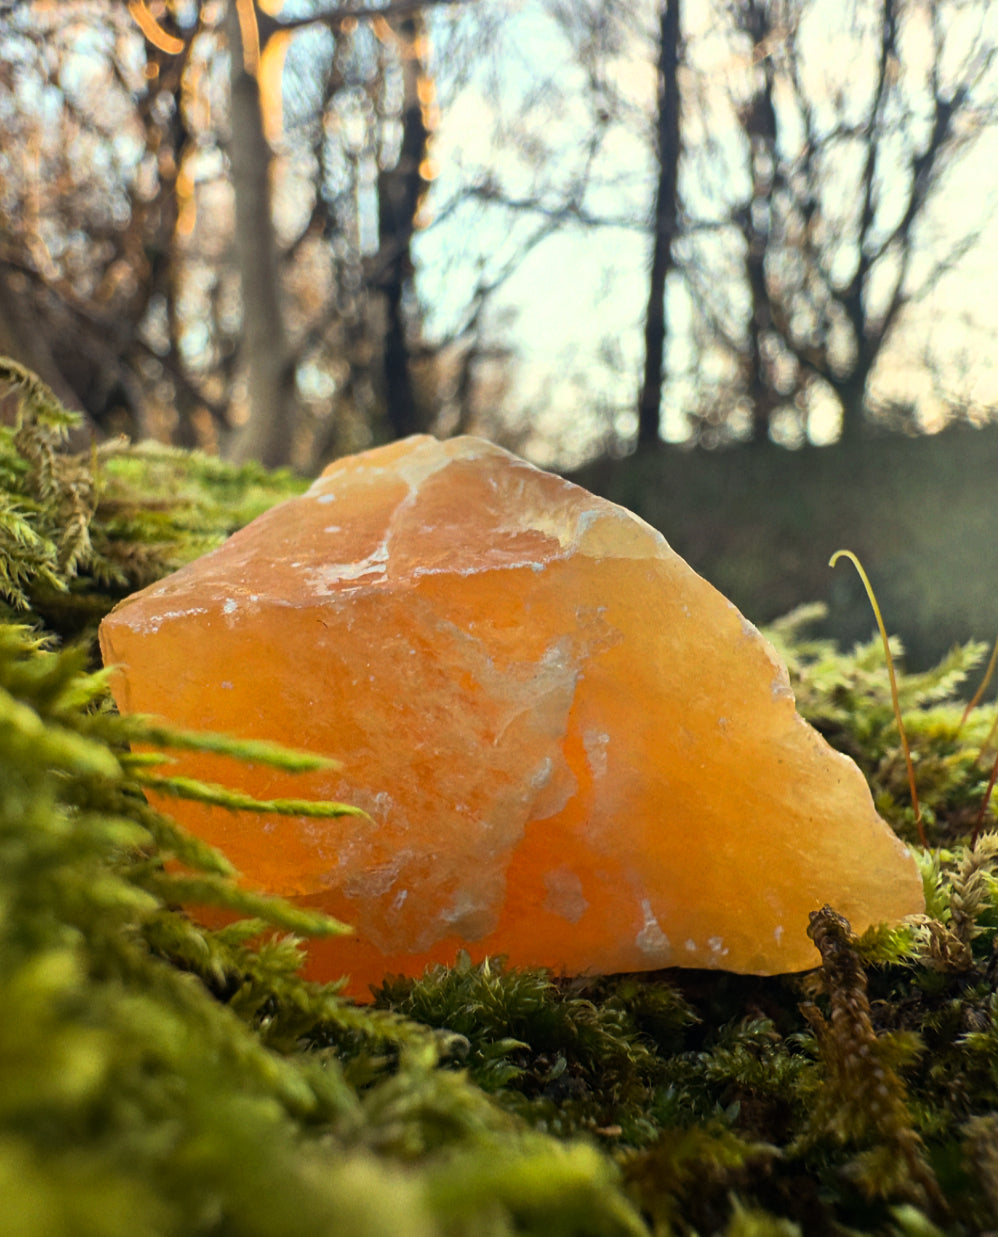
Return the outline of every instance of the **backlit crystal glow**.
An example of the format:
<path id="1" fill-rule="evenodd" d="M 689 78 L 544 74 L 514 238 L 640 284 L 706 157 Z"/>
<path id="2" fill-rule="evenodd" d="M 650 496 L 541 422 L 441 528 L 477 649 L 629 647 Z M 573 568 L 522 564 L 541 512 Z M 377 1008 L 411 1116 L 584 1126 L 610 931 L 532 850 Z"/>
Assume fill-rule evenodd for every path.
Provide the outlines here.
<path id="1" fill-rule="evenodd" d="M 356 935 L 311 945 L 311 974 L 324 978 L 350 973 L 358 994 L 388 971 L 418 973 L 430 961 L 452 962 L 458 947 L 575 973 L 641 970 L 677 965 L 773 974 L 811 967 L 819 956 L 806 934 L 809 912 L 829 902 L 859 929 L 923 909 L 921 884 L 912 858 L 877 815 L 861 773 L 798 717 L 784 666 L 757 631 L 638 517 L 481 440 L 416 437 L 335 462 L 303 496 L 273 508 L 214 552 L 122 603 L 101 626 L 104 659 L 122 666 L 113 686 L 121 709 L 161 714 L 176 724 L 286 742 L 336 756 L 342 769 L 298 778 L 201 754 L 184 754 L 178 771 L 268 796 L 305 794 L 357 803 L 372 819 L 266 819 L 183 803 L 168 806 L 188 827 L 222 848 L 252 884 L 324 909 L 356 926 Z"/>

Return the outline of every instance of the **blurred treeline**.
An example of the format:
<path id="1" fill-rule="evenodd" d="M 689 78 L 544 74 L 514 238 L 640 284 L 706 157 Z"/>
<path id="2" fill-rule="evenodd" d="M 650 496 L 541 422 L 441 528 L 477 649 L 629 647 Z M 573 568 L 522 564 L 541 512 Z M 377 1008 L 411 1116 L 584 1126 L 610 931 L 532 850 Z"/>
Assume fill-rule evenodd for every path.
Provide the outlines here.
<path id="1" fill-rule="evenodd" d="M 998 511 L 990 497 L 998 464 L 998 424 L 981 428 L 959 427 L 932 437 L 887 435 L 804 450 L 690 452 L 665 449 L 643 451 L 622 460 L 601 459 L 571 475 L 573 480 L 630 508 L 665 533 L 672 547 L 756 624 L 769 624 L 801 604 L 818 603 L 825 611 L 814 617 L 808 632 L 832 637 L 845 647 L 871 639 L 876 631 L 874 615 L 858 575 L 842 564 L 831 570 L 828 559 L 843 546 L 857 553 L 871 576 L 889 631 L 900 638 L 908 670 L 925 670 L 941 661 L 953 647 L 972 639 L 992 642 L 998 632 L 995 583 L 998 578 Z"/>
<path id="2" fill-rule="evenodd" d="M 869 427 L 912 432 L 991 417 L 988 277 L 998 114 L 998 13 L 989 0 L 403 0 L 378 5 L 312 0 L 4 0 L 0 5 L 0 350 L 34 369 L 100 435 L 148 436 L 312 471 L 332 455 L 412 432 L 479 432 L 557 464 L 622 455 L 662 437 L 710 446 L 741 442 L 798 444 L 860 437 Z M 551 304 L 564 338 L 582 341 L 525 382 L 522 297 Z M 573 268 L 590 267 L 593 304 L 574 294 Z"/>

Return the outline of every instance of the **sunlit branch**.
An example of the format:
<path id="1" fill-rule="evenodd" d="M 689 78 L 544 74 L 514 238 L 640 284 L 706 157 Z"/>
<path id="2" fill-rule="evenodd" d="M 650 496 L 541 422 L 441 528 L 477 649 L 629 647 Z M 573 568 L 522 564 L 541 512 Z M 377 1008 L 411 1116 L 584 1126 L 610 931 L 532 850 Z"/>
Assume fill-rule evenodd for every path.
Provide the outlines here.
<path id="1" fill-rule="evenodd" d="M 258 74 L 260 63 L 260 50 L 261 40 L 254 0 L 235 0 L 236 13 L 238 18 L 243 56 L 243 65 L 246 72 L 255 78 Z"/>
<path id="2" fill-rule="evenodd" d="M 128 12 L 149 42 L 159 50 L 171 55 L 181 54 L 185 47 L 184 41 L 169 34 L 163 30 L 148 8 L 144 0 L 128 0 Z"/>

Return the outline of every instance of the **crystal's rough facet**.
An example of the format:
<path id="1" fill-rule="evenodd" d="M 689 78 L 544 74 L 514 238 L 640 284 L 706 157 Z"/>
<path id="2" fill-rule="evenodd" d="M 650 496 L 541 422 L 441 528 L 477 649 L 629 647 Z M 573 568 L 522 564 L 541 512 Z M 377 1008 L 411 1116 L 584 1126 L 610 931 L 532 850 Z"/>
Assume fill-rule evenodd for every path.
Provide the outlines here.
<path id="1" fill-rule="evenodd" d="M 461 947 L 572 973 L 604 973 L 681 966 L 773 973 L 809 968 L 820 960 L 806 933 L 809 912 L 830 903 L 858 929 L 923 909 L 921 883 L 912 857 L 878 816 L 860 771 L 799 718 L 783 664 L 753 626 L 636 516 L 481 440 L 416 437 L 335 462 L 304 495 L 270 510 L 215 551 L 121 604 L 102 624 L 105 662 L 122 665 L 113 687 L 121 709 L 159 714 L 180 725 L 281 741 L 336 756 L 343 767 L 302 778 L 201 754 L 184 754 L 179 771 L 269 797 L 304 794 L 361 805 L 371 819 L 260 818 L 187 803 L 170 807 L 186 826 L 223 849 L 252 884 L 327 911 L 355 926 L 356 934 L 312 945 L 310 967 L 316 977 L 351 974 L 355 993 L 392 971 L 415 974 L 432 961 L 452 962 Z"/>

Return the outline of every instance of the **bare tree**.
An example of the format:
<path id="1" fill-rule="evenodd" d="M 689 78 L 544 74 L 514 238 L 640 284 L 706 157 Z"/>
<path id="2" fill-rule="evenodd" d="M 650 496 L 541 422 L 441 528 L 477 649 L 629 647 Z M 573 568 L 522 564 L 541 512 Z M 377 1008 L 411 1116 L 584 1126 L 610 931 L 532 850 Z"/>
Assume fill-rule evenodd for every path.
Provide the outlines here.
<path id="1" fill-rule="evenodd" d="M 764 441 L 778 413 L 789 413 L 806 436 L 809 411 L 819 399 L 839 409 L 843 437 L 857 437 L 868 423 L 872 379 L 883 355 L 898 343 L 908 310 L 925 300 L 976 244 L 994 196 L 982 193 L 982 207 L 961 227 L 946 195 L 954 173 L 998 115 L 996 47 L 984 0 L 942 0 L 930 5 L 891 0 L 857 0 L 836 19 L 830 10 L 796 0 L 732 0 L 723 8 L 746 67 L 729 99 L 740 133 L 740 154 L 697 165 L 719 207 L 711 214 L 687 200 L 689 228 L 696 237 L 686 270 L 707 323 L 710 346 L 726 349 L 737 367 L 733 393 L 746 395 L 751 408 L 751 439 Z M 729 268 L 719 237 L 727 228 L 741 240 L 741 271 Z M 725 289 L 734 289 L 744 309 L 736 311 Z M 748 188 L 734 196 L 720 182 Z"/>
<path id="2" fill-rule="evenodd" d="M 253 4 L 240 0 L 229 0 L 226 28 L 230 65 L 230 164 L 235 203 L 235 225 L 233 241 L 239 275 L 242 304 L 242 346 L 245 357 L 248 393 L 248 416 L 232 453 L 239 459 L 257 459 L 269 467 L 287 464 L 292 456 L 292 438 L 297 420 L 295 366 L 285 324 L 279 263 L 270 192 L 271 152 L 266 139 L 258 76 L 261 51 Z"/>
<path id="3" fill-rule="evenodd" d="M 426 121 L 426 108 L 420 92 L 429 97 L 434 88 L 419 54 L 420 45 L 426 42 L 425 20 L 416 13 L 401 18 L 396 29 L 404 51 L 401 62 L 402 100 L 398 110 L 401 130 L 398 155 L 393 165 L 380 169 L 378 180 L 378 249 L 370 263 L 369 283 L 383 298 L 384 328 L 381 352 L 387 420 L 395 437 L 403 437 L 426 427 L 418 406 L 414 382 L 406 307 L 406 293 L 411 295 L 413 270 L 412 241 L 419 209 L 427 187 L 430 130 Z"/>
<path id="4" fill-rule="evenodd" d="M 124 7 L 96 3 L 64 13 L 28 4 L 0 13 L 0 35 L 5 47 L 5 68 L 0 74 L 3 226 L 0 234 L 0 346 L 36 369 L 68 405 L 85 410 L 96 433 L 148 429 L 142 372 L 151 356 L 141 326 L 152 302 L 168 288 L 168 260 L 176 219 L 176 179 L 186 153 L 184 128 L 176 123 L 176 103 L 186 62 L 184 41 L 172 38 L 181 55 L 145 43 Z"/>
<path id="5" fill-rule="evenodd" d="M 657 84 L 657 118 L 655 152 L 658 171 L 654 203 L 648 306 L 645 319 L 645 357 L 644 374 L 638 404 L 638 446 L 653 445 L 658 442 L 665 342 L 667 331 L 666 308 L 666 281 L 673 264 L 673 241 L 677 231 L 678 211 L 678 182 L 681 134 L 679 74 L 681 32 L 681 0 L 663 0 L 659 18 L 659 46 Z"/>
<path id="6" fill-rule="evenodd" d="M 308 81 L 293 78 L 286 93 L 291 114 L 281 140 L 282 158 L 308 180 L 309 205 L 285 247 L 287 274 L 307 281 L 306 312 L 298 314 L 291 333 L 299 368 L 323 370 L 330 378 L 334 394 L 306 417 L 308 456 L 313 465 L 332 452 L 426 428 L 429 413 L 417 373 L 422 353 L 418 302 L 412 285 L 415 266 L 412 244 L 432 170 L 430 150 L 436 107 L 426 24 L 420 6 L 402 1 L 378 8 L 319 10 L 305 18 L 259 18 L 260 36 L 269 39 L 307 30 L 329 32 L 307 59 Z"/>
<path id="7" fill-rule="evenodd" d="M 243 0 L 228 0 L 261 55 L 257 71 L 229 52 L 223 5 L 80 0 L 62 11 L 41 0 L 0 7 L 0 342 L 34 367 L 104 434 L 122 430 L 313 467 L 330 455 L 415 430 L 485 432 L 517 446 L 619 453 L 675 430 L 684 414 L 705 442 L 809 436 L 823 411 L 835 410 L 848 436 L 882 414 L 888 358 L 930 352 L 915 328 L 935 294 L 972 251 L 989 206 L 987 184 L 953 209 L 951 194 L 998 114 L 997 35 L 984 0 L 712 0 L 712 14 L 668 0 L 531 0 L 521 14 L 541 34 L 535 47 L 500 0 L 429 20 L 433 0 L 365 6 L 318 4 L 293 16 Z M 526 296 L 540 330 L 512 403 L 510 324 Z M 475 138 L 437 172 L 440 108 L 462 113 Z M 577 337 L 576 351 L 549 355 L 548 322 Z M 582 270 L 596 298 L 584 321 L 571 288 Z M 966 406 L 938 376 L 941 406 Z M 447 46 L 431 54 L 429 30 Z"/>
<path id="8" fill-rule="evenodd" d="M 620 80 L 620 66 L 657 44 L 658 6 L 624 0 L 538 0 L 522 11 L 531 35 L 524 39 L 519 23 L 522 6 L 482 5 L 468 11 L 465 29 L 474 26 L 465 79 L 456 81 L 448 56 L 442 56 L 450 111 L 465 109 L 480 120 L 476 140 L 463 149 L 459 173 L 451 168 L 431 197 L 433 221 L 418 244 L 421 252 L 433 251 L 432 287 L 444 289 L 450 307 L 443 328 L 439 312 L 433 342 L 446 376 L 436 427 L 488 434 L 515 448 L 555 450 L 585 434 L 591 441 L 632 443 L 636 425 L 635 374 L 628 368 L 618 397 L 604 402 L 585 381 L 598 350 L 582 344 L 578 372 L 552 357 L 552 376 L 540 391 L 530 379 L 527 402 L 497 404 L 496 390 L 514 388 L 516 376 L 538 368 L 510 343 L 511 326 L 519 316 L 510 291 L 553 251 L 576 246 L 579 267 L 596 267 L 586 239 L 594 234 L 647 237 L 649 204 L 646 192 L 648 110 Z M 548 318 L 579 324 L 583 310 L 557 278 L 546 277 L 533 291 L 534 303 L 548 306 Z M 575 417 L 560 421 L 558 406 L 576 385 L 585 392 Z M 605 328 L 608 354 L 614 350 L 610 340 L 628 328 L 608 312 L 591 316 Z M 438 251 L 436 234 L 449 237 Z M 621 164 L 624 150 L 634 157 Z"/>
<path id="9" fill-rule="evenodd" d="M 86 409 L 96 430 L 172 438 L 278 463 L 299 462 L 423 425 L 429 387 L 413 379 L 422 356 L 411 244 L 426 187 L 435 105 L 423 8 L 406 0 L 381 5 L 319 8 L 306 18 L 263 12 L 250 0 L 180 6 L 86 0 L 59 14 L 42 0 L 0 8 L 0 164 L 0 346 L 35 367 L 67 402 Z"/>

